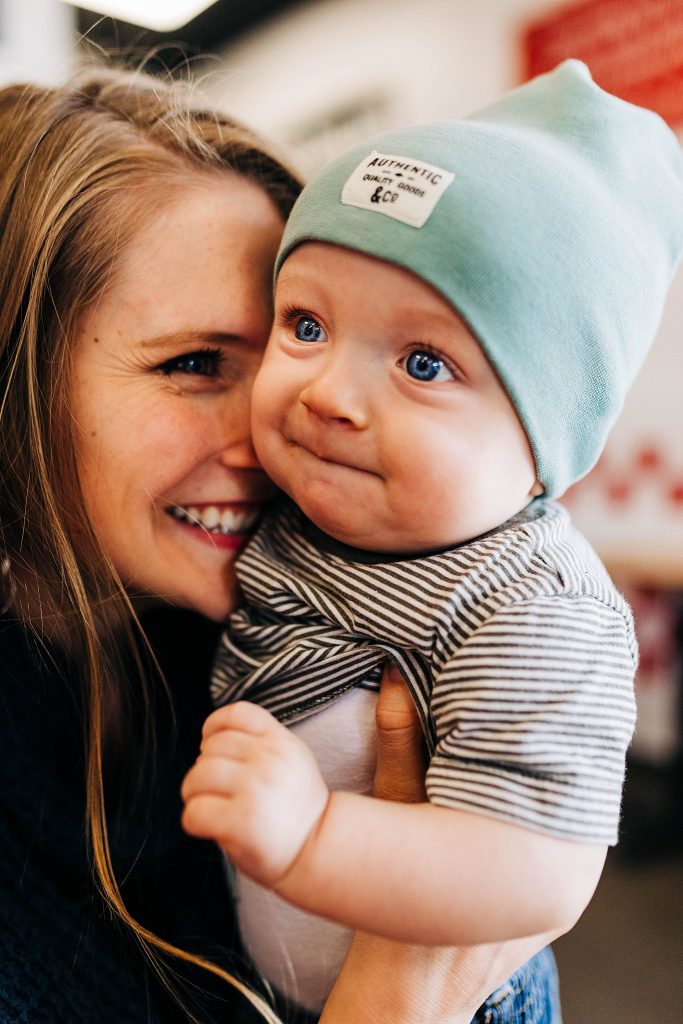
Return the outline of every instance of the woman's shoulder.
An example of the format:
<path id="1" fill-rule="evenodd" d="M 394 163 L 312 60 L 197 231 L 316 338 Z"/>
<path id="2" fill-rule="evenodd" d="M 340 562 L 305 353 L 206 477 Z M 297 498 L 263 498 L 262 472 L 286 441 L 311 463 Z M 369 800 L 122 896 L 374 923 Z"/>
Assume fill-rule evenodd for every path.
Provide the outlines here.
<path id="1" fill-rule="evenodd" d="M 139 1020 L 174 1022 L 181 1019 L 146 972 L 122 930 L 115 928 L 94 887 L 85 840 L 85 766 L 83 718 L 69 660 L 43 647 L 16 619 L 0 615 L 0 849 L 0 1020 L 19 1019 L 31 1024 L 60 1019 L 138 1024 Z M 140 761 L 140 752 L 129 744 L 128 755 L 140 774 L 152 770 L 155 784 L 144 809 L 110 825 L 111 849 L 128 908 L 143 924 L 174 943 L 202 949 L 231 946 L 235 942 L 231 909 L 224 883 L 223 867 L 217 852 L 181 833 L 179 787 L 188 764 L 196 756 L 202 721 L 208 710 L 208 671 L 218 627 L 190 615 L 172 614 L 145 616 L 150 642 L 166 674 L 173 699 L 168 713 L 157 714 L 157 758 L 153 766 Z M 64 999 L 63 1014 L 55 1001 Z M 203 976 L 192 979 L 203 988 Z M 170 706 L 160 698 L 159 708 Z"/>
<path id="2" fill-rule="evenodd" d="M 142 1008 L 142 998 L 133 999 L 134 984 L 128 972 L 121 971 L 112 993 L 100 992 L 95 977 L 115 973 L 115 949 L 105 950 L 104 935 L 97 920 L 83 836 L 84 785 L 80 727 L 74 720 L 73 705 L 67 696 L 58 655 L 41 644 L 22 623 L 7 612 L 0 617 L 0 846 L 4 852 L 0 862 L 0 1020 L 25 1020 L 34 1024 L 51 1019 L 116 1019 L 100 1011 L 108 999 L 116 1001 L 125 989 L 130 1003 Z M 56 1003 L 66 999 L 63 1015 Z M 133 1021 L 134 1017 L 124 1015 L 117 1019 Z"/>

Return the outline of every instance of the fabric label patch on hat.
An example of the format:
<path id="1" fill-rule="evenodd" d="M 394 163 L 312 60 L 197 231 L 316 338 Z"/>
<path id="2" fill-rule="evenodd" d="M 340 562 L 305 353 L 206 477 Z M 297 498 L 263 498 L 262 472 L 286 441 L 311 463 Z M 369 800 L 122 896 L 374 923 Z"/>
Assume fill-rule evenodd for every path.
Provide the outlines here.
<path id="1" fill-rule="evenodd" d="M 411 157 L 386 154 L 373 151 L 354 169 L 343 188 L 341 198 L 342 204 L 382 213 L 418 229 L 423 226 L 433 211 L 436 204 L 454 178 L 454 174 L 436 166 Z"/>

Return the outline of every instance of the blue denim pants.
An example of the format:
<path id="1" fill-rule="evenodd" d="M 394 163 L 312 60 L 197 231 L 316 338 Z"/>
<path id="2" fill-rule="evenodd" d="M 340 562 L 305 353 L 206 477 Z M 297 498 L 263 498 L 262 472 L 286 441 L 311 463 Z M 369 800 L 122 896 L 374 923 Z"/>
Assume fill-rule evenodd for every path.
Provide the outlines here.
<path id="1" fill-rule="evenodd" d="M 557 971 L 554 957 L 549 946 L 532 958 L 486 1000 L 473 1019 L 472 1024 L 562 1024 Z"/>
<path id="2" fill-rule="evenodd" d="M 556 963 L 552 952 L 549 946 L 532 958 L 491 995 L 479 1009 L 471 1024 L 562 1024 Z M 316 1018 L 282 1000 L 277 1008 L 285 1024 L 316 1024 Z M 251 1024 L 252 1018 L 238 1016 L 232 1024 Z M 430 1022 L 428 1024 L 448 1024 L 448 1019 Z"/>

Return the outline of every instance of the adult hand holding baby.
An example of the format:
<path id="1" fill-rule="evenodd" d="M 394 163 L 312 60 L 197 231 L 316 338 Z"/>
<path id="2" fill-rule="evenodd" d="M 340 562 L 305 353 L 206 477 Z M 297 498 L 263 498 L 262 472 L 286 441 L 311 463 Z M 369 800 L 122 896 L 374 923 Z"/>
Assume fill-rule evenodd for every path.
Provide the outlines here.
<path id="1" fill-rule="evenodd" d="M 493 992 L 530 959 L 561 933 L 557 932 L 504 942 L 467 947 L 432 947 L 399 943 L 362 932 L 356 932 L 350 950 L 320 1019 L 320 1024 L 334 1024 L 352 1019 L 362 1024 L 387 1024 L 403 1020 L 428 1024 L 467 1024 L 474 1019 L 484 992 Z M 426 801 L 424 785 L 425 761 L 420 723 L 413 703 L 396 667 L 386 667 L 377 706 L 377 767 L 373 794 L 379 798 L 407 803 Z"/>

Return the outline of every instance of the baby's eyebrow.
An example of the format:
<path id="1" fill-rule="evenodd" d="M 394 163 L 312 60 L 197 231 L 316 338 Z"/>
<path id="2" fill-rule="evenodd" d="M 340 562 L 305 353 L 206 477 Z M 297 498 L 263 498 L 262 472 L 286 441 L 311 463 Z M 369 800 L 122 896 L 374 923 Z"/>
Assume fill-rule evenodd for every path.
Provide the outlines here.
<path id="1" fill-rule="evenodd" d="M 279 274 L 276 283 L 278 287 L 292 288 L 295 289 L 302 287 L 313 287 L 324 288 L 328 283 L 328 279 L 314 272 L 307 268 L 298 269 L 289 267 L 285 265 Z"/>
<path id="2" fill-rule="evenodd" d="M 228 345 L 237 343 L 245 340 L 238 334 L 221 332 L 190 330 L 178 330 L 178 331 L 166 333 L 138 340 L 141 347 L 147 350 L 164 349 L 177 344 L 186 344 L 202 346 L 213 345 Z"/>

